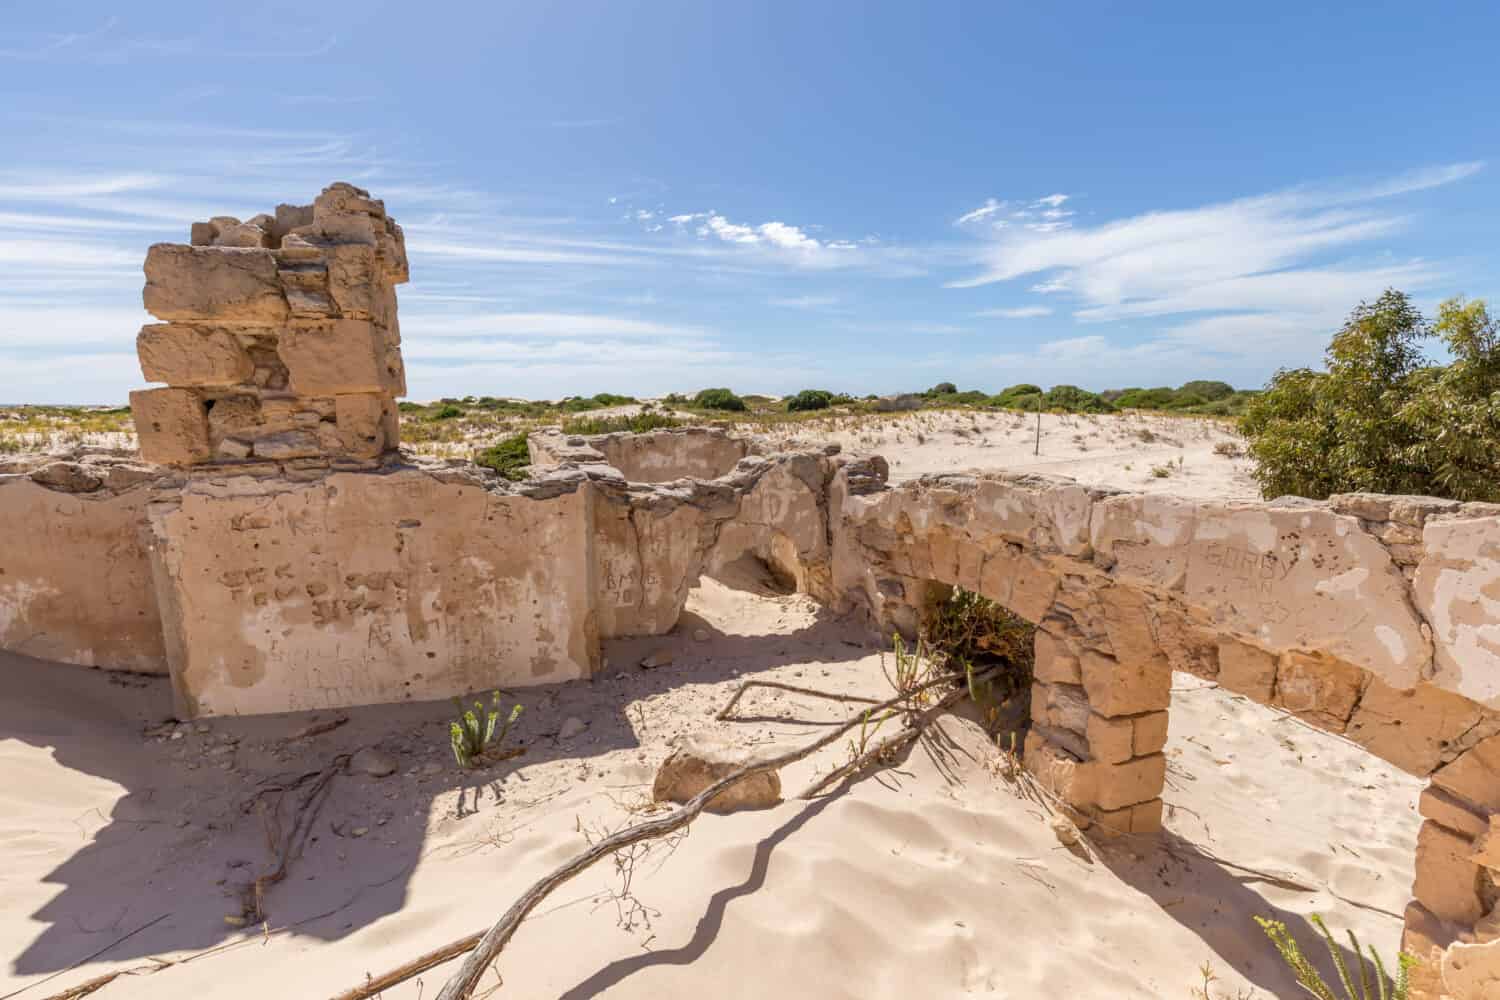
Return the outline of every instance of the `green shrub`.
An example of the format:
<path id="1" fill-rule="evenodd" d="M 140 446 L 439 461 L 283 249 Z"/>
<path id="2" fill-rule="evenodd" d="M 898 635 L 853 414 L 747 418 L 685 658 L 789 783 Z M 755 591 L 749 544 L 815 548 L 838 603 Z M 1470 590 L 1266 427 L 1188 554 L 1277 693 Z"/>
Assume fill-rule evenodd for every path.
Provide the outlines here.
<path id="1" fill-rule="evenodd" d="M 661 413 L 644 411 L 633 415 L 619 415 L 611 417 L 582 417 L 564 420 L 561 427 L 565 434 L 590 435 L 623 432 L 640 433 L 656 429 L 681 426 L 681 421 Z"/>
<path id="2" fill-rule="evenodd" d="M 1045 408 L 1073 413 L 1100 413 L 1113 412 L 1115 407 L 1103 399 L 1098 394 L 1084 390 L 1076 386 L 1063 384 L 1051 387 L 1043 398 Z"/>
<path id="3" fill-rule="evenodd" d="M 477 464 L 494 470 L 504 477 L 513 481 L 518 481 L 525 478 L 524 468 L 530 465 L 530 459 L 526 433 L 521 433 L 506 438 L 478 453 L 475 459 Z"/>
<path id="4" fill-rule="evenodd" d="M 1236 390 L 1230 384 L 1220 381 L 1201 380 L 1187 382 L 1178 389 L 1178 394 L 1192 394 L 1201 397 L 1206 401 L 1214 401 L 1226 398 L 1234 394 Z"/>
<path id="5" fill-rule="evenodd" d="M 958 392 L 957 386 L 951 382 L 940 382 L 921 394 L 925 397 L 931 398 L 933 397 L 954 394 Z"/>
<path id="6" fill-rule="evenodd" d="M 943 670 L 966 670 L 1002 663 L 1006 669 L 990 682 L 993 699 L 998 702 L 1030 688 L 1033 670 L 1035 626 L 995 602 L 962 588 L 939 589 L 924 613 L 922 635 L 931 656 Z"/>
<path id="7" fill-rule="evenodd" d="M 1263 494 L 1272 497 L 1290 494 L 1322 499 L 1335 492 L 1366 491 L 1400 494 L 1428 494 L 1468 501 L 1500 501 L 1500 333 L 1482 301 L 1449 300 L 1441 305 L 1436 323 L 1430 325 L 1402 292 L 1388 289 L 1375 303 L 1360 303 L 1333 338 L 1326 352 L 1326 370 L 1279 370 L 1262 393 L 1249 399 L 1240 422 Z M 1436 335 L 1442 339 L 1453 361 L 1445 366 L 1434 365 L 1421 352 L 1421 341 Z"/>
<path id="8" fill-rule="evenodd" d="M 1175 396 L 1175 391 L 1169 387 L 1158 387 L 1150 389 L 1135 388 L 1126 390 L 1111 402 L 1119 409 L 1165 409 L 1171 404 Z"/>
<path id="9" fill-rule="evenodd" d="M 787 400 L 787 410 L 791 412 L 801 412 L 826 409 L 830 407 L 833 397 L 831 393 L 823 390 L 806 389 Z"/>
<path id="10" fill-rule="evenodd" d="M 1039 386 L 1024 383 L 1011 386 L 986 400 L 986 405 L 1001 408 L 1012 409 L 1035 410 L 1044 392 Z"/>
<path id="11" fill-rule="evenodd" d="M 747 409 L 745 402 L 728 388 L 710 388 L 698 392 L 693 400 L 693 404 L 699 408 L 712 410 L 742 412 Z"/>
<path id="12" fill-rule="evenodd" d="M 463 416 L 465 411 L 459 406 L 452 404 L 446 404 L 432 414 L 432 420 L 445 420 L 457 418 Z"/>

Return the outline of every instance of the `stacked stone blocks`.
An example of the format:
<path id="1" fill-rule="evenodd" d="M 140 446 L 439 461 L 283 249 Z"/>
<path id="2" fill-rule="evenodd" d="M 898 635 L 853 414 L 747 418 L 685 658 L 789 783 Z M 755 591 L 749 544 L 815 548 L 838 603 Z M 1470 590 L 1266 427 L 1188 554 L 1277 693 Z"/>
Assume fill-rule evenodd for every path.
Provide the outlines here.
<path id="1" fill-rule="evenodd" d="M 370 463 L 400 443 L 395 398 L 406 394 L 394 286 L 409 279 L 404 237 L 380 201 L 348 183 L 327 187 L 310 206 L 284 205 L 244 222 L 225 216 L 192 225 L 190 245 L 157 244 L 147 251 L 145 309 L 164 322 L 143 327 L 136 342 L 144 378 L 168 387 L 132 392 L 131 403 L 144 460 L 164 465 L 309 460 L 342 465 Z"/>

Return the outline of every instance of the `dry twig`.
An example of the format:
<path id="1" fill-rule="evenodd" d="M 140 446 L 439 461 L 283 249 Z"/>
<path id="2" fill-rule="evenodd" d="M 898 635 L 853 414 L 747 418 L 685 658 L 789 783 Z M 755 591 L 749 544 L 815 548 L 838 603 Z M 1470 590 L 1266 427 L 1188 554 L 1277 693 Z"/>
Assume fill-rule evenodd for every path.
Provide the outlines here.
<path id="1" fill-rule="evenodd" d="M 367 1000 L 379 992 L 465 952 L 470 952 L 460 969 L 446 983 L 436 1000 L 464 1000 L 471 996 L 485 970 L 493 963 L 525 918 L 550 893 L 601 860 L 642 841 L 671 834 L 692 822 L 720 792 L 754 775 L 780 769 L 801 760 L 834 743 L 862 724 L 867 714 L 903 705 L 919 694 L 945 684 L 965 685 L 966 676 L 960 672 L 930 679 L 847 720 L 836 729 L 801 747 L 745 766 L 710 785 L 680 807 L 663 816 L 625 828 L 597 842 L 534 883 L 489 930 L 454 941 L 350 991 L 338 995 L 334 1000 Z M 937 714 L 935 708 L 907 733 L 891 739 L 914 739 Z M 961 686 L 954 702 L 967 690 Z M 835 773 L 848 773 L 847 765 Z"/>

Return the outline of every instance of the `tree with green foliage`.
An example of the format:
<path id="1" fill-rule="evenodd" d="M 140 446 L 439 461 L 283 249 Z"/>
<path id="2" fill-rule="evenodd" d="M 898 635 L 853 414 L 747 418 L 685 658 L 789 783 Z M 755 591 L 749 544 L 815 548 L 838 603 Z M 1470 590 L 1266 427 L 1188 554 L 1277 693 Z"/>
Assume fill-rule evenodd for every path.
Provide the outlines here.
<path id="1" fill-rule="evenodd" d="M 1435 494 L 1463 500 L 1500 500 L 1500 339 L 1482 301 L 1451 300 L 1442 304 L 1436 325 L 1429 324 L 1404 293 L 1389 289 L 1373 303 L 1360 303 L 1333 338 L 1326 352 L 1326 372 L 1303 368 L 1277 371 L 1264 392 L 1250 400 L 1240 421 L 1263 493 L 1271 497 L 1290 494 L 1322 499 L 1336 492 L 1365 491 L 1399 494 Z M 1422 352 L 1421 342 L 1435 334 L 1441 337 L 1453 358 L 1449 366 L 1432 365 Z"/>
<path id="2" fill-rule="evenodd" d="M 747 408 L 745 402 L 731 390 L 727 388 L 710 388 L 699 391 L 694 398 L 693 405 L 703 409 L 725 411 L 744 412 Z"/>
<path id="3" fill-rule="evenodd" d="M 787 409 L 791 412 L 801 412 L 827 409 L 832 405 L 833 394 L 825 390 L 805 389 L 787 400 Z"/>
<path id="4" fill-rule="evenodd" d="M 945 395 L 950 395 L 958 392 L 957 386 L 951 382 L 940 382 L 922 394 L 924 397 L 933 397 Z"/>

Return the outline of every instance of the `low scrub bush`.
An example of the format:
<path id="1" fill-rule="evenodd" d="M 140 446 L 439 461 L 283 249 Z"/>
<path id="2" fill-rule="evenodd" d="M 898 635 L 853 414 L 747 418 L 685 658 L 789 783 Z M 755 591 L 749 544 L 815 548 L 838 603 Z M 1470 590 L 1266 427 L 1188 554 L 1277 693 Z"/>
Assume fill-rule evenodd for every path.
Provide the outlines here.
<path id="1" fill-rule="evenodd" d="M 712 388 L 702 390 L 696 394 L 693 400 L 693 405 L 703 409 L 736 412 L 744 412 L 747 408 L 744 400 L 727 388 Z"/>
<path id="2" fill-rule="evenodd" d="M 453 404 L 445 404 L 433 413 L 431 418 L 434 420 L 446 420 L 458 418 L 463 416 L 465 411 L 460 406 Z"/>
<path id="3" fill-rule="evenodd" d="M 525 469 L 530 463 L 530 459 L 526 433 L 520 433 L 508 437 L 478 453 L 475 458 L 477 464 L 494 470 L 504 477 L 513 481 L 525 479 Z"/>
<path id="4" fill-rule="evenodd" d="M 791 412 L 800 412 L 827 409 L 832 405 L 833 395 L 825 390 L 806 389 L 787 400 L 787 409 Z"/>
<path id="5" fill-rule="evenodd" d="M 640 433 L 652 430 L 680 426 L 683 422 L 662 413 L 644 411 L 636 414 L 607 417 L 582 417 L 564 420 L 561 425 L 564 434 L 591 435 L 623 432 Z"/>

